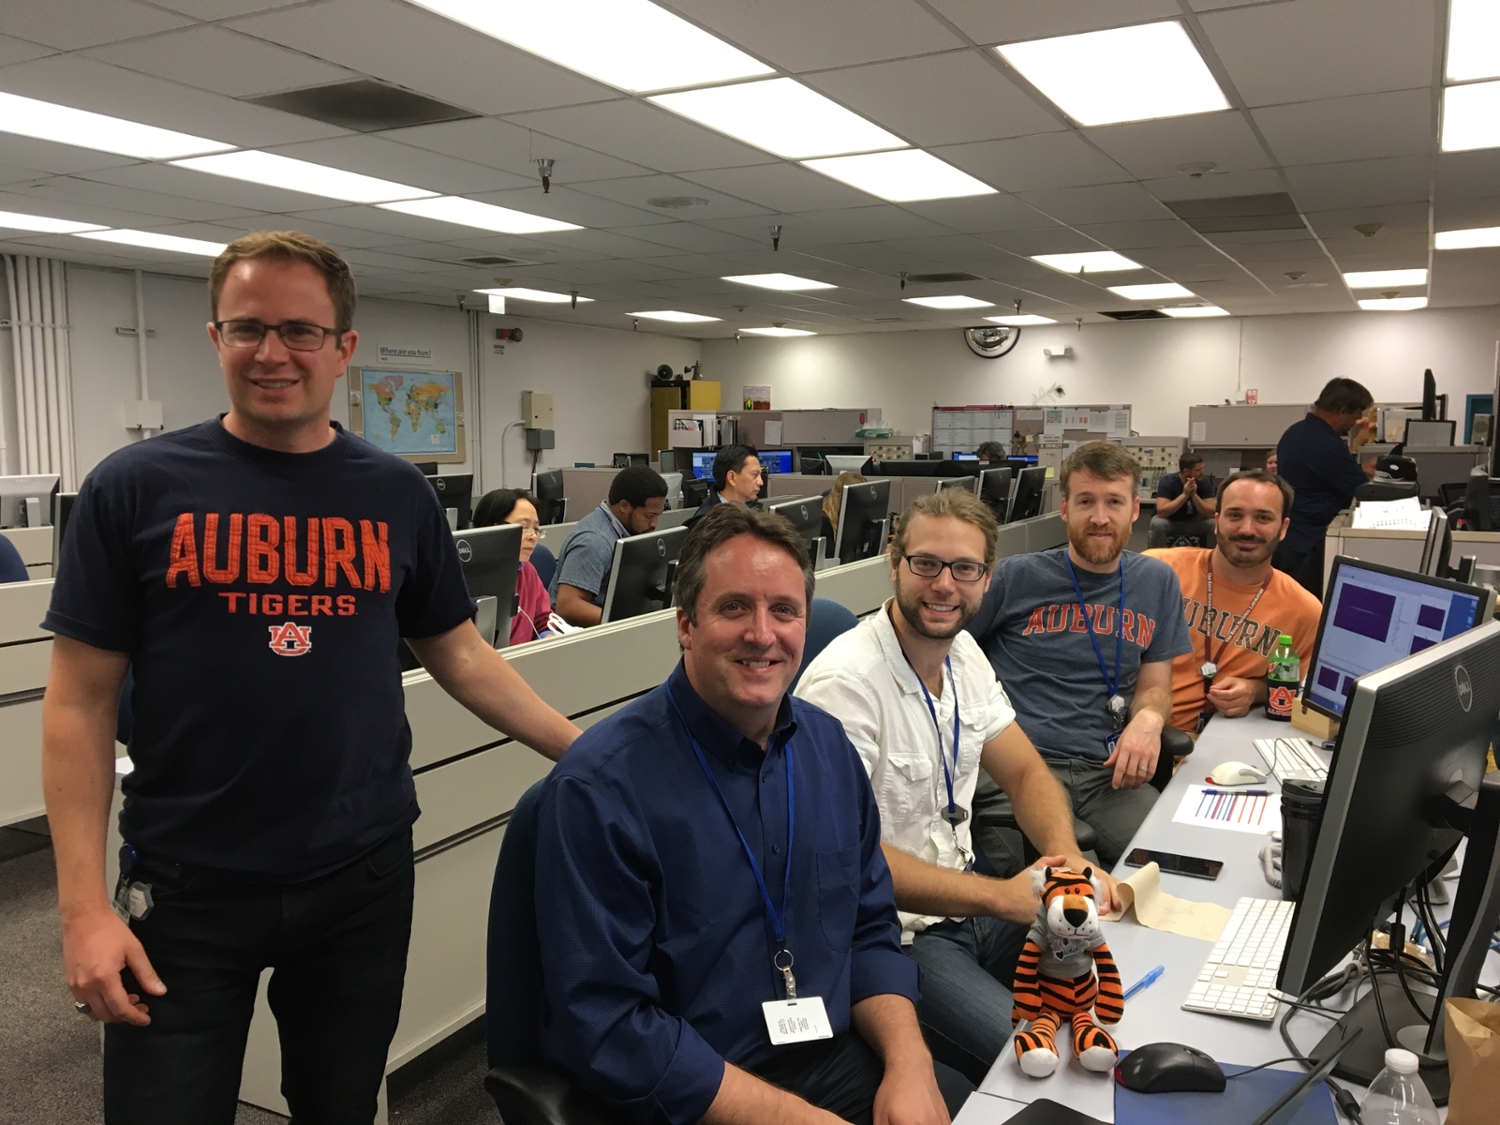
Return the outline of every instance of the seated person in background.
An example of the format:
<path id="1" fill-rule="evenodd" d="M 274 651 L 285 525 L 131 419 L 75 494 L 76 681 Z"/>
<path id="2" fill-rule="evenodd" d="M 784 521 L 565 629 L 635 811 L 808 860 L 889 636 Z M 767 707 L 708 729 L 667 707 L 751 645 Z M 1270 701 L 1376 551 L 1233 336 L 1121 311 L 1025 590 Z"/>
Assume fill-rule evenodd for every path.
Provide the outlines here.
<path id="1" fill-rule="evenodd" d="M 691 528 L 713 508 L 724 501 L 748 505 L 759 498 L 763 472 L 755 447 L 743 444 L 734 444 L 721 449 L 715 457 L 712 473 L 713 487 L 694 515 L 686 523 Z"/>
<path id="2" fill-rule="evenodd" d="M 1038 865 L 1084 870 L 1067 796 L 1018 724 L 1011 704 L 980 647 L 964 629 L 982 603 L 1000 529 L 988 507 L 970 493 L 952 489 L 921 496 L 900 517 L 889 554 L 894 598 L 825 648 L 803 673 L 795 694 L 838 718 L 869 772 L 880 814 L 882 846 L 891 871 L 905 948 L 924 970 L 918 1014 L 933 1055 L 980 1084 L 1012 1033 L 1010 984 L 1029 929 L 1036 919 L 1038 895 L 1029 870 L 1004 881 L 975 874 L 970 826 L 973 791 L 981 768 L 1012 799 L 1025 834 L 1047 855 Z M 1115 886 L 1107 877 L 1106 911 Z"/>
<path id="3" fill-rule="evenodd" d="M 1266 700 L 1268 659 L 1282 633 L 1289 635 L 1302 662 L 1310 660 L 1322 604 L 1288 575 L 1274 569 L 1271 560 L 1288 529 L 1294 490 L 1266 470 L 1252 469 L 1231 474 L 1220 487 L 1214 549 L 1186 547 L 1148 550 L 1145 554 L 1163 560 L 1176 572 L 1183 594 L 1184 617 L 1194 649 L 1174 659 L 1172 725 L 1190 733 L 1200 732 L 1215 712 L 1238 718 Z"/>
<path id="4" fill-rule="evenodd" d="M 562 544 L 549 593 L 553 607 L 564 620 L 576 626 L 595 626 L 602 620 L 603 604 L 616 540 L 654 531 L 666 504 L 667 484 L 660 474 L 646 465 L 636 464 L 622 470 L 613 478 L 607 500 L 579 521 Z"/>
<path id="5" fill-rule="evenodd" d="M 1161 732 L 1171 712 L 1171 660 L 1192 650 L 1181 610 L 1181 593 L 1175 574 L 1163 562 L 1124 550 L 1139 510 L 1139 465 L 1122 446 L 1101 440 L 1081 446 L 1065 460 L 1059 473 L 1067 546 L 1002 559 L 979 613 L 968 626 L 1007 689 L 1021 724 L 1071 798 L 1074 814 L 1096 830 L 1098 856 L 1106 868 L 1112 868 L 1156 800 L 1157 791 L 1148 785 L 1156 769 Z M 977 798 L 1003 809 L 1006 798 L 983 794 Z"/>
<path id="6" fill-rule="evenodd" d="M 1155 548 L 1171 546 L 1202 546 L 1211 527 L 1215 509 L 1213 481 L 1204 476 L 1203 455 L 1189 451 L 1179 457 L 1179 472 L 1164 475 L 1157 485 L 1155 514 L 1148 528 L 1148 546 Z"/>
<path id="7" fill-rule="evenodd" d="M 23 582 L 29 580 L 30 576 L 25 564 L 18 550 L 8 537 L 0 534 L 0 583 Z"/>
<path id="8" fill-rule="evenodd" d="M 827 553 L 832 558 L 835 542 L 840 508 L 844 487 L 851 484 L 864 483 L 865 479 L 859 472 L 847 471 L 838 475 L 829 491 L 823 499 L 822 508 L 823 514 L 820 533 L 827 541 Z"/>
<path id="9" fill-rule="evenodd" d="M 1008 453 L 1004 445 L 997 441 L 988 441 L 980 443 L 976 450 L 976 454 L 980 463 L 995 465 L 1001 465 L 1007 462 Z"/>
<path id="10" fill-rule="evenodd" d="M 870 1120 L 878 1103 L 882 1122 L 944 1125 L 973 1087 L 955 1072 L 932 1062 L 916 1017 L 918 967 L 902 954 L 889 873 L 880 846 L 880 819 L 863 766 L 835 718 L 785 694 L 801 660 L 814 577 L 804 542 L 786 520 L 736 505 L 725 505 L 706 516 L 683 547 L 676 579 L 677 626 L 683 658 L 666 683 L 586 731 L 549 777 L 538 808 L 537 915 L 543 972 L 542 1055 L 631 1120 L 653 1123 Z M 824 1009 L 829 1039 L 788 1028 L 782 1002 L 795 994 L 802 1017 Z"/>
<path id="11" fill-rule="evenodd" d="M 511 618 L 510 643 L 513 647 L 551 633 L 548 622 L 551 612 L 551 602 L 547 591 L 530 559 L 539 541 L 540 525 L 534 499 L 524 490 L 498 489 L 486 493 L 475 507 L 473 515 L 473 526 L 477 528 L 503 524 L 520 525 L 522 529 L 520 562 L 516 585 L 517 611 Z"/>

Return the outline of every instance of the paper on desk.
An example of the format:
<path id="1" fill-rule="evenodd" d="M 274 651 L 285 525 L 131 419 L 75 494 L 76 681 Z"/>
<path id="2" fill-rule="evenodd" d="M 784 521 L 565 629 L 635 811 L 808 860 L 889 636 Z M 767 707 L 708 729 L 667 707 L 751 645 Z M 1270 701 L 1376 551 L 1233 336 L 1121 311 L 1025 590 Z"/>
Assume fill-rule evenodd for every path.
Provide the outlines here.
<path id="1" fill-rule="evenodd" d="M 1260 834 L 1278 831 L 1282 828 L 1280 801 L 1274 792 L 1263 789 L 1233 789 L 1194 784 L 1189 786 L 1173 818 L 1174 822 L 1203 827 Z"/>
<path id="2" fill-rule="evenodd" d="M 1232 913 L 1229 908 L 1218 904 L 1190 901 L 1167 894 L 1160 889 L 1160 866 L 1153 861 L 1119 884 L 1119 893 L 1124 909 L 1105 916 L 1104 921 L 1118 921 L 1133 908 L 1138 922 L 1147 927 L 1211 942 L 1217 941 Z"/>
<path id="3" fill-rule="evenodd" d="M 1351 527 L 1357 529 L 1427 530 L 1430 520 L 1430 514 L 1422 509 L 1420 500 L 1415 496 L 1386 501 L 1361 501 L 1356 505 L 1352 514 Z"/>

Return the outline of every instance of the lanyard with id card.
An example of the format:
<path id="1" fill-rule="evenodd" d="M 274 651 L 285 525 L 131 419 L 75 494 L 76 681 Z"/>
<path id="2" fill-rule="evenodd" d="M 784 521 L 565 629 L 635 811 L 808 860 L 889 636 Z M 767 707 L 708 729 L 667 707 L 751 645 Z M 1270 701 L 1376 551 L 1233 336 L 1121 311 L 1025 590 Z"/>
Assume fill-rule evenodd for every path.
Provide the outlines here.
<path id="1" fill-rule="evenodd" d="M 799 997 L 793 969 L 794 957 L 786 944 L 787 912 L 789 906 L 795 820 L 794 780 L 792 766 L 792 744 L 790 739 L 782 750 L 787 780 L 788 826 L 785 874 L 780 911 L 773 903 L 760 867 L 701 748 L 688 725 L 669 686 L 666 693 L 674 711 L 681 722 L 695 756 L 727 815 L 749 863 L 773 930 L 776 946 L 771 958 L 773 966 L 782 976 L 787 999 L 762 1002 L 762 1007 L 770 1042 L 776 1046 L 832 1038 L 833 1034 L 823 999 L 817 996 Z"/>
<path id="2" fill-rule="evenodd" d="M 1120 690 L 1122 661 L 1125 600 L 1125 561 L 1121 558 L 1119 567 L 1120 585 L 1119 608 L 1115 625 L 1116 648 L 1113 679 L 1109 674 L 1071 559 L 1065 551 L 1063 557 L 1075 590 L 1079 612 L 1083 619 L 1108 693 L 1106 709 L 1113 730 L 1105 737 L 1105 747 L 1108 754 L 1112 754 L 1128 720 L 1129 704 Z"/>
<path id="3" fill-rule="evenodd" d="M 937 747 L 946 785 L 948 804 L 944 818 L 950 825 L 956 836 L 958 824 L 968 818 L 968 810 L 957 807 L 955 799 L 954 777 L 958 770 L 960 753 L 959 744 L 961 729 L 957 684 L 951 664 L 951 657 L 944 658 L 953 697 L 954 713 L 953 719 L 952 766 L 951 771 L 942 744 L 942 734 L 935 704 L 925 683 L 903 650 L 903 657 L 916 678 L 933 721 L 937 737 Z"/>

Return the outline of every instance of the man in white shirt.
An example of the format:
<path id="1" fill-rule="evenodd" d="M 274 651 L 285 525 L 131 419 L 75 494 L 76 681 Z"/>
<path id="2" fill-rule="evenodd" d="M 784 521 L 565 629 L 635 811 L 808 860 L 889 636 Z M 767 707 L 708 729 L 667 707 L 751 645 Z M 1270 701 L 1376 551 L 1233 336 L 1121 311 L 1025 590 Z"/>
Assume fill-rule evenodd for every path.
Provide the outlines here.
<path id="1" fill-rule="evenodd" d="M 932 1055 L 980 1083 L 1011 1035 L 1010 979 L 1039 903 L 1029 870 L 1004 880 L 976 874 L 969 816 L 978 773 L 982 767 L 1011 799 L 1021 828 L 1046 856 L 1040 863 L 1083 870 L 1067 796 L 1015 720 L 1015 713 L 987 658 L 964 627 L 978 611 L 989 583 L 999 527 L 989 509 L 969 492 L 947 489 L 918 498 L 900 518 L 890 554 L 895 595 L 883 608 L 832 642 L 806 670 L 795 693 L 839 718 L 869 772 L 881 818 L 882 846 L 892 874 L 906 951 L 925 969 L 918 1012 Z M 1115 886 L 1106 876 L 1104 911 L 1118 901 Z"/>

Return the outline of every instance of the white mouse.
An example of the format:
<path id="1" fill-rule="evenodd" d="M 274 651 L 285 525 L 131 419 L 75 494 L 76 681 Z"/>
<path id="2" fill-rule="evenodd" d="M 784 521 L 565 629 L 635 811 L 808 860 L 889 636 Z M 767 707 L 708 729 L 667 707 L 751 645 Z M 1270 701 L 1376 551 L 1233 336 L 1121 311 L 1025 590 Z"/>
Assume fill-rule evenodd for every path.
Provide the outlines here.
<path id="1" fill-rule="evenodd" d="M 1210 771 L 1209 780 L 1214 784 L 1226 787 L 1230 786 L 1254 784 L 1265 781 L 1267 775 L 1262 771 L 1245 763 L 1237 761 L 1227 761 L 1216 766 Z"/>

